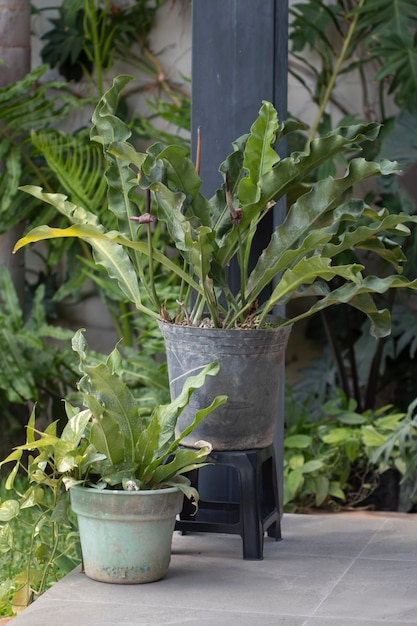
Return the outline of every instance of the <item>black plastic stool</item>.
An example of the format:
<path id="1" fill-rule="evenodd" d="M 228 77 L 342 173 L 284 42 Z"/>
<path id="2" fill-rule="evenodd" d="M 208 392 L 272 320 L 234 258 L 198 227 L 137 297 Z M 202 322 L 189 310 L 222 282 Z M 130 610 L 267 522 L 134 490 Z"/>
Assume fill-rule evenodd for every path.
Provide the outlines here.
<path id="1" fill-rule="evenodd" d="M 212 532 L 232 534 L 240 534 L 243 540 L 243 559 L 263 560 L 263 545 L 265 532 L 276 540 L 281 539 L 280 517 L 275 455 L 273 445 L 266 448 L 237 451 L 213 451 L 208 458 L 209 463 L 233 467 L 238 475 L 240 502 L 209 501 L 200 499 L 199 503 L 199 513 L 194 516 L 194 506 L 186 499 L 179 520 L 177 520 L 175 528 L 183 532 Z M 217 511 L 217 518 L 212 521 L 199 520 L 199 514 L 205 510 Z M 198 469 L 187 474 L 193 487 L 198 488 Z M 225 512 L 235 512 L 234 521 L 222 521 Z"/>

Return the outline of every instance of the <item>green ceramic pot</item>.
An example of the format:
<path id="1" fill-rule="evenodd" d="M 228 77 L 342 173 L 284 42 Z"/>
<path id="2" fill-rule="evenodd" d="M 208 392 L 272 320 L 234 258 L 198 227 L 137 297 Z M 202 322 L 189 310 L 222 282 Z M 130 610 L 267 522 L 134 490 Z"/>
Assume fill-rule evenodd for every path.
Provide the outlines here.
<path id="1" fill-rule="evenodd" d="M 161 579 L 165 575 L 170 562 L 172 538 L 176 517 L 182 508 L 183 494 L 176 487 L 157 490 L 141 491 L 96 490 L 77 486 L 70 489 L 71 506 L 78 518 L 84 569 L 87 576 L 95 581 L 123 584 L 148 583 Z"/>

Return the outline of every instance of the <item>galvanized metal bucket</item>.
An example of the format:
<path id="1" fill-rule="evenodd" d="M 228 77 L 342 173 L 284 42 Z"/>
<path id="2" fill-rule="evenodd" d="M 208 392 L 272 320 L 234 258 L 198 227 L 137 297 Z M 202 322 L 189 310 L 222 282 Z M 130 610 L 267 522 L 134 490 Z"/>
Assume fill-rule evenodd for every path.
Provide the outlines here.
<path id="1" fill-rule="evenodd" d="M 199 372 L 206 364 L 216 361 L 221 365 L 218 376 L 207 377 L 204 387 L 195 391 L 189 404 L 180 415 L 177 425 L 177 436 L 193 419 L 198 409 L 209 405 L 215 396 L 223 394 L 228 396 L 228 402 L 209 414 L 193 432 L 182 441 L 185 446 L 194 447 L 196 441 L 203 439 L 210 442 L 214 450 L 238 450 L 267 447 L 272 443 L 279 402 L 280 387 L 282 382 L 285 351 L 291 326 L 256 329 L 213 329 L 179 326 L 164 322 L 158 322 L 165 341 L 171 397 L 175 398 L 180 392 L 186 378 Z"/>

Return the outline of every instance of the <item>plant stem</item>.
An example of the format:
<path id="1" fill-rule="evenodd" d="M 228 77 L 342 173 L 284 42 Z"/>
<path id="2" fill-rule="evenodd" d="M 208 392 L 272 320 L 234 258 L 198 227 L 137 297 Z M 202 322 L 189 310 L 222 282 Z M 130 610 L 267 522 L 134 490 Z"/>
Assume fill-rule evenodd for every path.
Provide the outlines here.
<path id="1" fill-rule="evenodd" d="M 347 339 L 348 351 L 348 355 L 350 366 L 351 379 L 352 379 L 353 394 L 357 404 L 357 409 L 360 413 L 364 410 L 363 405 L 358 372 L 356 355 L 354 345 L 355 341 L 355 337 L 352 331 L 352 326 L 351 322 L 352 316 L 352 312 L 345 307 L 345 314 L 346 326 L 348 330 Z"/>
<path id="2" fill-rule="evenodd" d="M 202 315 L 204 311 L 204 308 L 205 300 L 201 294 L 196 295 L 196 299 L 192 309 L 191 316 L 192 323 L 194 324 L 199 320 Z"/>
<path id="3" fill-rule="evenodd" d="M 132 331 L 131 326 L 128 321 L 128 312 L 126 303 L 122 301 L 119 303 L 120 317 L 121 326 L 120 330 L 122 335 L 120 335 L 123 340 L 123 344 L 130 347 L 133 347 L 133 342 Z"/>
<path id="4" fill-rule="evenodd" d="M 346 370 L 340 350 L 330 322 L 329 315 L 326 310 L 322 310 L 320 314 L 323 324 L 326 336 L 332 352 L 336 367 L 339 379 L 339 383 L 346 397 L 350 398 L 350 393 Z"/>
<path id="5" fill-rule="evenodd" d="M 94 4 L 91 0 L 87 0 L 85 4 L 86 16 L 85 14 L 86 19 L 89 19 L 91 26 L 91 38 L 93 49 L 94 70 L 96 71 L 98 96 L 101 97 L 103 94 L 103 72 L 102 61 L 100 51 L 100 42 L 98 32 L 96 16 L 96 12 Z M 83 29 L 87 32 L 87 28 Z"/>
<path id="6" fill-rule="evenodd" d="M 356 13 L 353 18 L 343 43 L 342 49 L 334 67 L 331 77 L 326 89 L 316 117 L 311 129 L 306 143 L 305 150 L 307 150 L 316 133 L 331 95 L 333 89 L 342 65 L 346 57 L 348 49 L 352 39 L 359 17 L 359 13 Z M 359 0 L 357 8 L 361 8 L 366 0 Z"/>
<path id="7" fill-rule="evenodd" d="M 53 543 L 52 550 L 49 557 L 48 562 L 44 567 L 43 573 L 41 581 L 38 592 L 38 595 L 41 595 L 45 590 L 50 569 L 54 566 L 54 559 L 58 548 L 59 538 L 59 527 L 57 522 L 52 522 L 52 529 Z M 57 505 L 57 490 L 59 490 L 59 485 L 58 488 L 54 487 L 54 499 L 53 504 L 50 510 L 53 512 Z"/>
<path id="8" fill-rule="evenodd" d="M 364 410 L 375 408 L 376 397 L 378 389 L 379 376 L 381 361 L 383 357 L 383 351 L 386 341 L 386 337 L 378 339 L 376 349 L 374 353 L 370 369 L 368 375 L 364 405 Z M 395 294 L 394 290 L 389 290 L 387 307 L 391 314 L 394 304 L 395 298 Z"/>
<path id="9" fill-rule="evenodd" d="M 147 238 L 148 246 L 149 272 L 149 280 L 151 292 L 153 303 L 157 311 L 160 311 L 161 305 L 156 291 L 155 284 L 153 264 L 153 249 L 152 240 L 151 225 L 146 223 Z"/>
<path id="10" fill-rule="evenodd" d="M 247 277 L 246 256 L 243 247 L 241 232 L 239 226 L 236 226 L 237 230 L 238 240 L 238 245 L 237 256 L 240 272 L 240 284 L 241 304 L 242 308 L 246 307 L 246 297 L 245 297 L 247 281 Z M 240 321 L 243 322 L 243 319 Z"/>

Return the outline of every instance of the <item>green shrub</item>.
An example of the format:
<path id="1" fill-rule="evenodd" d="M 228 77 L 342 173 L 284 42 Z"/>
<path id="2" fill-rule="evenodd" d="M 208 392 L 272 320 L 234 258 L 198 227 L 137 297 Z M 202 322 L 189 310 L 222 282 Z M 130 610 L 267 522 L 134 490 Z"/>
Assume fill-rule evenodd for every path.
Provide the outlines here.
<path id="1" fill-rule="evenodd" d="M 289 390 L 290 397 L 288 413 L 291 423 L 287 425 L 284 443 L 284 505 L 287 511 L 297 511 L 313 508 L 337 509 L 342 506 L 351 507 L 359 504 L 377 488 L 381 473 L 390 467 L 398 453 L 395 447 L 389 450 L 383 463 L 377 463 L 377 451 L 384 443 L 388 442 L 404 417 L 403 413 L 396 412 L 392 406 L 386 406 L 374 411 L 370 410 L 360 413 L 356 412 L 356 403 L 351 398 L 348 402 L 343 398 L 329 401 L 322 406 L 322 415 L 318 420 L 311 421 L 306 404 L 296 406 Z"/>

